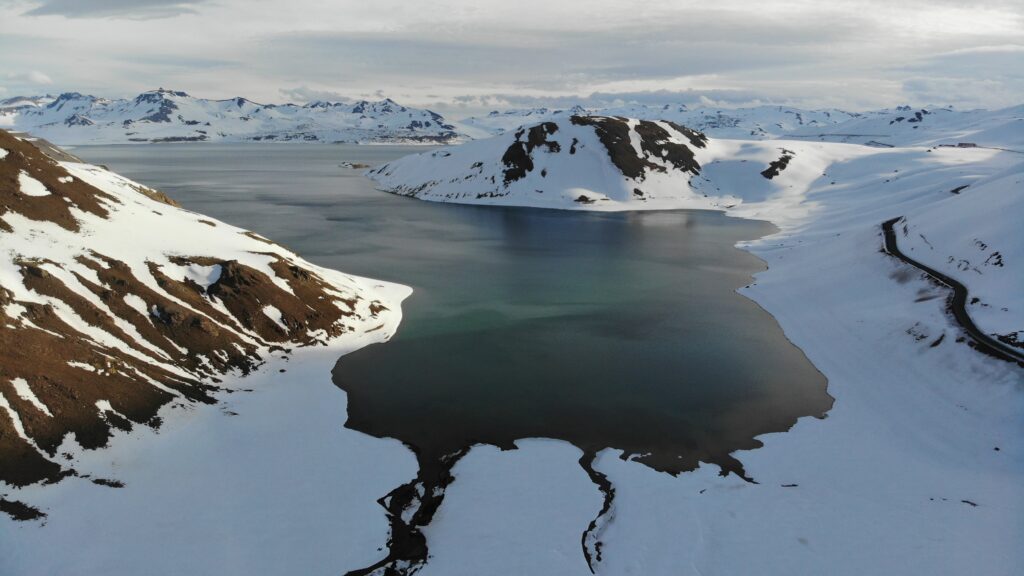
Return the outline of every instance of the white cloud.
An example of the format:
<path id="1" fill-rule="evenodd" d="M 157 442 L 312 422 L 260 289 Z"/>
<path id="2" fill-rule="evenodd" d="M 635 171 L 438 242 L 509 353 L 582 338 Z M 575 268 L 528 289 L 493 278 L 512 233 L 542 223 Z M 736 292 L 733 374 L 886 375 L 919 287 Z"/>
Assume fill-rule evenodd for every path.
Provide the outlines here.
<path id="1" fill-rule="evenodd" d="M 44 73 L 34 70 L 27 73 L 26 80 L 32 83 L 44 85 L 48 85 L 53 83 L 52 79 Z"/>
<path id="2" fill-rule="evenodd" d="M 53 84 L 53 80 L 46 74 L 37 70 L 26 71 L 28 72 L 16 73 L 10 73 L 6 75 L 6 79 L 11 82 L 35 85 L 49 85 Z"/>
<path id="3" fill-rule="evenodd" d="M 113 18 L 136 19 L 168 18 L 184 14 L 196 13 L 195 6 L 207 0 L 37 0 L 34 7 L 24 13 L 28 16 L 48 16 L 55 15 L 70 18 Z"/>
<path id="4" fill-rule="evenodd" d="M 1011 54 L 1024 52 L 1024 45 L 1018 44 L 1005 44 L 1003 45 L 985 45 L 969 47 L 938 54 L 937 57 L 953 56 L 971 54 L 990 54 L 1009 53 Z"/>
<path id="5" fill-rule="evenodd" d="M 414 105 L 442 104 L 464 110 L 500 97 L 564 99 L 599 93 L 647 93 L 707 91 L 743 92 L 753 100 L 815 103 L 856 108 L 891 105 L 922 94 L 905 86 L 906 80 L 939 76 L 997 83 L 992 99 L 960 82 L 964 95 L 949 94 L 949 101 L 1000 103 L 1019 86 L 1015 79 L 1024 74 L 1024 3 L 1012 0 L 977 0 L 968 8 L 956 0 L 852 0 L 832 2 L 805 0 L 745 0 L 646 2 L 615 0 L 519 0 L 434 0 L 412 3 L 397 0 L 357 1 L 290 0 L 286 5 L 278 2 L 155 0 L 0 0 L 0 70 L 42 69 L 60 79 L 61 88 L 123 97 L 161 85 L 211 97 L 245 96 L 261 101 L 361 98 L 381 93 Z M 956 74 L 929 68 L 942 59 L 956 63 L 970 55 L 971 66 L 959 65 Z M 31 91 L 37 85 L 27 78 L 7 83 L 12 92 Z M 125 20 L 158 15 L 161 19 Z"/>
<path id="6" fill-rule="evenodd" d="M 279 93 L 286 99 L 300 103 L 316 101 L 347 101 L 353 99 L 349 96 L 336 91 L 315 89 L 304 85 L 292 88 L 283 88 L 279 89 Z"/>

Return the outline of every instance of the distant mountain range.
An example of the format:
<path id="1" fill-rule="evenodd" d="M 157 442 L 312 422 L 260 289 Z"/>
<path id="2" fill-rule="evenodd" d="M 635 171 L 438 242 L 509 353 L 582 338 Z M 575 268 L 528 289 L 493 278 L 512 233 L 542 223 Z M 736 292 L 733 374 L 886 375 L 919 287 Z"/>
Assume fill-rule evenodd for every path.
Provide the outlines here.
<path id="1" fill-rule="evenodd" d="M 595 114 L 649 120 L 668 120 L 718 137 L 756 139 L 777 137 L 808 127 L 827 128 L 865 115 L 837 110 L 804 110 L 796 108 L 776 106 L 764 106 L 734 109 L 700 108 L 690 108 L 685 105 L 666 104 L 658 106 L 644 105 L 630 105 L 608 108 L 588 109 L 578 106 L 565 109 L 538 108 L 492 112 L 488 115 L 464 119 L 460 124 L 496 135 L 515 129 L 524 124 L 546 121 L 557 121 L 574 115 Z"/>
<path id="2" fill-rule="evenodd" d="M 391 100 L 344 102 L 317 101 L 304 104 L 260 104 L 240 97 L 221 101 L 197 98 L 180 91 L 160 89 L 140 94 L 133 99 L 108 99 L 71 92 L 55 96 L 15 97 L 0 101 L 0 128 L 32 133 L 61 145 L 201 141 L 241 142 L 252 141 L 284 142 L 293 141 L 336 143 L 447 144 L 496 136 L 545 121 L 561 121 L 573 116 L 595 115 L 671 121 L 717 138 L 756 139 L 791 138 L 888 146 L 947 144 L 978 141 L 984 145 L 1024 146 L 1024 105 L 995 111 L 900 107 L 866 112 L 850 112 L 837 109 L 809 110 L 779 105 L 729 109 L 668 104 L 588 108 L 578 105 L 562 109 L 548 108 L 510 109 L 453 121 L 429 110 L 406 107 Z"/>
<path id="3" fill-rule="evenodd" d="M 194 97 L 184 92 L 159 89 L 140 94 L 133 99 L 109 99 L 72 92 L 57 96 L 17 97 L 0 101 L 0 127 L 31 133 L 59 144 L 101 144 L 142 142 L 225 141 L 292 141 L 364 143 L 450 143 L 463 137 L 455 128 L 434 112 L 402 106 L 391 100 L 346 102 L 312 102 L 304 105 L 288 104 L 260 104 L 240 97 L 224 100 L 212 100 Z"/>

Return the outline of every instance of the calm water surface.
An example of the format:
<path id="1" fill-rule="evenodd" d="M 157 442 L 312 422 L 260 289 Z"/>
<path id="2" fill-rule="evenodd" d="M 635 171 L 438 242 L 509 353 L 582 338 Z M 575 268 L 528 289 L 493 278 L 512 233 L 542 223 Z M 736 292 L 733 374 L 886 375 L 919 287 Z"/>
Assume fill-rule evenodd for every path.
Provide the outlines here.
<path id="1" fill-rule="evenodd" d="M 342 358 L 335 371 L 335 381 L 349 393 L 349 426 L 376 435 L 400 438 L 423 455 L 443 455 L 480 441 L 505 446 L 522 437 L 560 437 L 588 450 L 616 447 L 658 469 L 675 472 L 692 468 L 699 459 L 737 469 L 728 452 L 756 446 L 754 435 L 788 429 L 799 416 L 822 415 L 831 405 L 823 377 L 785 337 L 771 316 L 735 292 L 765 265 L 733 245 L 771 233 L 771 225 L 703 211 L 601 214 L 431 204 L 378 192 L 357 171 L 337 166 L 343 160 L 375 165 L 424 148 L 381 146 L 183 144 L 130 146 L 79 147 L 74 153 L 170 194 L 188 208 L 262 233 L 321 265 L 410 285 L 416 290 L 404 306 L 405 319 L 391 343 L 372 346 Z"/>

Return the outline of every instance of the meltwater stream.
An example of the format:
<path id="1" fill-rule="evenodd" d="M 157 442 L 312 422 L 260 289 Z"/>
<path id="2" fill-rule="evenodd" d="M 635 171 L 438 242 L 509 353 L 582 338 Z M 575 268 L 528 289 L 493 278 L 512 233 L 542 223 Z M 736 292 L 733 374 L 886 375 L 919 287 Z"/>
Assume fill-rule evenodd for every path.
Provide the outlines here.
<path id="1" fill-rule="evenodd" d="M 444 487 L 454 480 L 451 467 L 476 443 L 512 448 L 518 438 L 542 437 L 566 440 L 584 450 L 580 463 L 610 502 L 615 489 L 590 465 L 596 452 L 612 447 L 650 467 L 673 474 L 693 469 L 703 460 L 745 477 L 742 467 L 729 453 L 757 447 L 756 435 L 788 429 L 801 416 L 821 416 L 832 406 L 823 377 L 785 337 L 772 317 L 738 293 L 765 264 L 733 245 L 771 233 L 772 225 L 701 211 L 601 214 L 431 204 L 378 192 L 356 171 L 338 166 L 343 161 L 377 164 L 420 149 L 378 146 L 189 144 L 75 148 L 75 154 L 163 190 L 189 208 L 259 232 L 317 263 L 352 273 L 411 285 L 416 290 L 403 306 L 404 320 L 393 340 L 342 357 L 334 371 L 334 381 L 348 393 L 348 427 L 376 436 L 399 438 L 416 452 L 421 468 L 419 477 L 381 497 L 393 525 L 388 557 L 358 573 L 410 573 L 427 561 L 426 541 L 420 531 L 443 501 Z M 584 553 L 593 567 L 600 554 L 594 523 L 582 534 Z"/>

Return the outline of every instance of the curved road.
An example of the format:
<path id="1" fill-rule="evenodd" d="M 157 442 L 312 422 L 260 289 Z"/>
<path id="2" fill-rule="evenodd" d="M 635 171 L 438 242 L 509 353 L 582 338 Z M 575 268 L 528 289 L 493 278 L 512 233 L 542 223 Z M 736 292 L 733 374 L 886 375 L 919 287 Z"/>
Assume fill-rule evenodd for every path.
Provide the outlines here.
<path id="1" fill-rule="evenodd" d="M 882 224 L 882 228 L 884 236 L 884 248 L 887 253 L 919 269 L 937 281 L 951 288 L 953 292 L 953 296 L 950 306 L 953 316 L 965 331 L 973 339 L 977 349 L 1004 360 L 1015 362 L 1024 367 L 1024 353 L 1013 348 L 981 331 L 974 323 L 967 312 L 966 307 L 968 293 L 966 287 L 958 281 L 907 256 L 898 249 L 894 225 L 904 218 L 901 216 L 887 221 Z"/>

